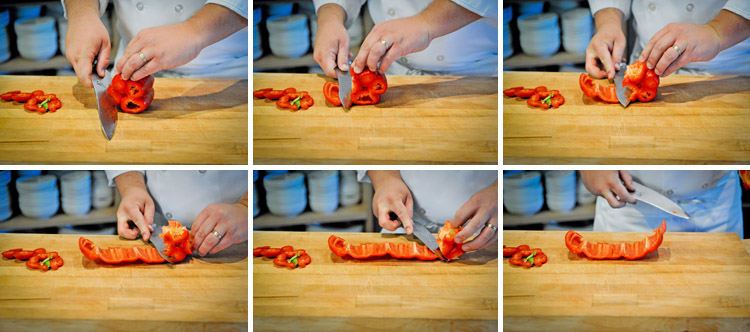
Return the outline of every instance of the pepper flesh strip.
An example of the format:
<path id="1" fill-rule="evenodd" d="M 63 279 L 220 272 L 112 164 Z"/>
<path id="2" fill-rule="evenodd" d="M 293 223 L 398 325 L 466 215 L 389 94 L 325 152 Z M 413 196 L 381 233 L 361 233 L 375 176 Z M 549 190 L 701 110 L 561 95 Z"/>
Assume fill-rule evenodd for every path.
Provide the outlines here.
<path id="1" fill-rule="evenodd" d="M 115 264 L 126 262 L 135 262 L 136 260 L 140 260 L 145 263 L 161 263 L 165 261 L 159 254 L 157 248 L 141 248 L 137 247 L 125 248 L 111 248 L 104 249 L 96 247 L 93 242 L 85 238 L 81 237 L 79 240 L 79 248 L 85 257 L 93 261 L 98 259 L 106 263 Z M 137 259 L 132 259 L 134 255 Z"/>
<path id="2" fill-rule="evenodd" d="M 666 231 L 666 224 L 664 220 L 661 225 L 655 230 L 653 235 L 649 236 L 642 240 L 632 243 L 621 242 L 616 244 L 604 243 L 590 243 L 583 239 L 582 235 L 572 230 L 567 232 L 565 236 L 565 243 L 569 250 L 575 254 L 582 255 L 592 259 L 618 259 L 622 257 L 629 260 L 640 259 L 650 252 L 656 251 L 663 241 L 663 235 Z"/>

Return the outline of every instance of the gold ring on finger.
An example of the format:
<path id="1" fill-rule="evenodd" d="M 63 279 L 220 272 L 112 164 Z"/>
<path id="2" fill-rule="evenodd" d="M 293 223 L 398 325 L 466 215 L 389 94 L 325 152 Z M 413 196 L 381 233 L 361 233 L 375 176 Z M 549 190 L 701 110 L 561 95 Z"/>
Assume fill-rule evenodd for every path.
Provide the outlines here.
<path id="1" fill-rule="evenodd" d="M 386 48 L 384 49 L 388 49 L 390 46 L 387 41 L 386 41 L 382 39 L 378 41 Z"/>
<path id="2" fill-rule="evenodd" d="M 682 54 L 681 53 L 684 51 L 682 50 L 678 47 L 679 46 L 673 45 L 672 47 L 678 54 L 678 56 Z"/>
<path id="3" fill-rule="evenodd" d="M 142 51 L 139 51 L 138 54 L 143 62 L 144 63 L 148 62 L 147 61 L 147 60 Z"/>
<path id="4" fill-rule="evenodd" d="M 216 236 L 220 241 L 223 236 L 219 234 L 216 230 L 215 230 L 211 233 L 215 236 Z"/>
<path id="5" fill-rule="evenodd" d="M 485 224 L 485 226 L 493 230 L 493 231 L 497 231 L 499 229 L 494 225 L 493 225 L 489 222 Z"/>

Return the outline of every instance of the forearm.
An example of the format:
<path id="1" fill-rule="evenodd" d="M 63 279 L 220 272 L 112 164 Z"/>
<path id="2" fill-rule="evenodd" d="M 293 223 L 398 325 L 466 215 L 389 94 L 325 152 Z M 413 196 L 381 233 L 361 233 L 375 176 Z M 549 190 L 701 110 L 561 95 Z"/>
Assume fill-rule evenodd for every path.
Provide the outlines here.
<path id="1" fill-rule="evenodd" d="M 615 25 L 621 29 L 624 15 L 619 9 L 613 8 L 606 8 L 596 12 L 594 16 L 595 23 L 598 31 L 603 30 L 602 28 L 609 25 Z"/>
<path id="2" fill-rule="evenodd" d="M 134 189 L 139 190 L 147 190 L 143 174 L 139 172 L 127 172 L 120 175 L 113 179 L 122 197 L 123 196 L 126 196 L 127 193 Z"/>
<path id="3" fill-rule="evenodd" d="M 482 17 L 472 12 L 449 0 L 435 0 L 422 11 L 418 16 L 425 20 L 429 28 L 430 34 L 429 38 L 430 40 L 453 32 L 481 18 Z"/>
<path id="4" fill-rule="evenodd" d="M 339 23 L 343 25 L 345 23 L 347 16 L 346 11 L 340 5 L 336 4 L 325 4 L 319 8 L 317 13 L 318 17 L 318 25 L 332 22 Z"/>
<path id="5" fill-rule="evenodd" d="M 202 49 L 223 39 L 248 26 L 248 20 L 229 9 L 220 5 L 212 4 L 208 4 L 199 10 L 189 19 L 183 23 L 189 28 L 200 42 L 199 47 Z"/>
<path id="6" fill-rule="evenodd" d="M 81 20 L 92 16 L 98 19 L 99 15 L 99 0 L 66 0 L 65 3 L 65 7 L 68 18 L 68 20 Z"/>
<path id="7" fill-rule="evenodd" d="M 728 10 L 722 10 L 707 24 L 715 30 L 719 39 L 720 47 L 720 51 L 724 50 L 737 44 L 750 37 L 750 21 Z"/>
<path id="8" fill-rule="evenodd" d="M 396 170 L 368 170 L 367 173 L 370 179 L 373 186 L 373 189 L 377 191 L 380 186 L 389 180 L 394 179 L 394 178 L 403 181 L 400 176 L 400 172 Z"/>

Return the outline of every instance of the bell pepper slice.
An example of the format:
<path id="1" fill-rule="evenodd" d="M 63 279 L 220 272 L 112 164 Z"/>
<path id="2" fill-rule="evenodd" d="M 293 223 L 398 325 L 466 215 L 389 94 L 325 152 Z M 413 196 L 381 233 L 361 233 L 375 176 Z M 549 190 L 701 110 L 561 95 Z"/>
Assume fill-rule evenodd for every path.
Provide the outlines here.
<path id="1" fill-rule="evenodd" d="M 133 114 L 142 112 L 150 106 L 153 100 L 154 96 L 154 90 L 150 90 L 145 96 L 141 97 L 128 96 L 126 95 L 121 99 L 120 106 L 121 110 L 124 112 Z"/>
<path id="2" fill-rule="evenodd" d="M 25 102 L 29 100 L 29 99 L 33 97 L 31 93 L 17 93 L 12 96 L 12 99 L 17 102 Z"/>
<path id="3" fill-rule="evenodd" d="M 122 99 L 125 95 L 114 90 L 114 85 L 111 84 L 108 88 L 107 91 L 108 95 L 110 95 L 113 99 L 116 105 L 118 105 L 120 104 Z"/>
<path id="4" fill-rule="evenodd" d="M 253 91 L 253 94 L 254 98 L 264 99 L 265 97 L 265 93 L 270 92 L 268 91 L 274 90 L 271 88 L 264 88 L 266 89 L 262 89 Z"/>
<path id="5" fill-rule="evenodd" d="M 597 95 L 597 90 L 598 84 L 590 76 L 585 73 L 581 73 L 579 77 L 579 86 L 586 96 L 593 98 Z"/>
<path id="6" fill-rule="evenodd" d="M 270 246 L 261 246 L 263 247 L 258 247 L 253 249 L 253 256 L 260 257 L 258 256 L 262 256 L 264 251 L 270 248 Z"/>
<path id="7" fill-rule="evenodd" d="M 528 98 L 535 94 L 535 90 L 533 89 L 523 89 L 516 91 L 515 96 L 521 98 Z"/>
<path id="8" fill-rule="evenodd" d="M 147 248 L 135 247 L 138 257 L 142 262 L 147 263 L 161 263 L 165 262 L 165 259 L 159 255 L 157 248 Z"/>
<path id="9" fill-rule="evenodd" d="M 339 86 L 337 83 L 329 82 L 324 83 L 324 96 L 326 100 L 335 106 L 339 106 L 342 104 L 339 95 Z"/>
<path id="10" fill-rule="evenodd" d="M 21 93 L 21 91 L 19 90 L 15 90 L 13 91 L 9 91 L 0 95 L 0 98 L 4 100 L 5 101 L 12 101 L 14 96 L 17 94 Z"/>
<path id="11" fill-rule="evenodd" d="M 632 82 L 636 84 L 640 84 L 645 77 L 648 70 L 645 62 L 637 61 L 632 64 L 628 66 L 625 73 L 625 78 Z"/>
<path id="12" fill-rule="evenodd" d="M 34 256 L 34 252 L 30 250 L 23 250 L 16 252 L 14 256 L 17 259 L 22 260 L 26 260 L 33 256 Z"/>
<path id="13" fill-rule="evenodd" d="M 15 259 L 15 254 L 18 252 L 22 251 L 24 249 L 18 248 L 16 249 L 11 249 L 6 251 L 2 253 L 2 256 L 8 259 Z"/>
<path id="14" fill-rule="evenodd" d="M 639 92 L 638 90 L 637 99 L 642 102 L 648 102 L 654 100 L 657 94 L 655 90 L 643 87 Z"/>
<path id="15" fill-rule="evenodd" d="M 378 103 L 381 95 L 374 94 L 367 90 L 362 90 L 355 93 L 353 90 L 352 95 L 352 103 L 360 105 L 373 105 Z"/>
<path id="16" fill-rule="evenodd" d="M 154 79 L 153 76 L 149 75 L 137 81 L 125 81 L 125 85 L 127 90 L 126 95 L 129 96 L 139 98 L 144 96 L 153 90 Z"/>
<path id="17" fill-rule="evenodd" d="M 633 260 L 642 258 L 650 252 L 656 251 L 663 241 L 663 235 L 666 231 L 666 224 L 664 220 L 660 227 L 654 230 L 654 234 L 634 243 L 629 243 L 621 242 L 616 244 L 602 243 L 591 243 L 583 239 L 581 235 L 574 231 L 568 231 L 565 236 L 565 244 L 572 253 L 585 256 L 591 259 L 599 260 L 606 259 L 618 259 L 622 257 L 629 260 Z"/>
<path id="18" fill-rule="evenodd" d="M 98 249 L 94 244 L 93 242 L 85 238 L 81 237 L 79 239 L 79 248 L 85 257 L 92 261 L 97 259 L 98 257 Z"/>
<path id="19" fill-rule="evenodd" d="M 596 84 L 597 90 L 597 97 L 599 98 L 603 101 L 610 103 L 619 103 L 619 100 L 617 98 L 616 93 L 616 89 L 614 85 L 604 86 Z"/>
<path id="20" fill-rule="evenodd" d="M 120 94 L 124 95 L 127 93 L 128 89 L 125 80 L 123 80 L 121 74 L 118 74 L 113 77 L 110 85 L 113 89 L 116 92 Z"/>
<path id="21" fill-rule="evenodd" d="M 503 94 L 509 97 L 515 97 L 516 92 L 519 90 L 523 89 L 523 87 L 513 87 L 503 91 Z"/>
<path id="22" fill-rule="evenodd" d="M 265 98 L 273 100 L 279 99 L 281 97 L 285 95 L 284 92 L 284 90 L 273 90 L 266 92 L 264 95 Z"/>
<path id="23" fill-rule="evenodd" d="M 648 70 L 646 73 L 644 80 L 641 82 L 641 86 L 644 88 L 656 90 L 660 84 L 660 80 L 659 76 L 655 74 L 656 73 L 652 70 Z"/>

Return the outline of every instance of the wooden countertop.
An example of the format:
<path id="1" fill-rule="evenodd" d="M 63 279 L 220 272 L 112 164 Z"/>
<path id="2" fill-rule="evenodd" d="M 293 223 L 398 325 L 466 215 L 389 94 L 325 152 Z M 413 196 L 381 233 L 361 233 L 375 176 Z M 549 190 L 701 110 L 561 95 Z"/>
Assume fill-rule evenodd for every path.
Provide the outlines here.
<path id="1" fill-rule="evenodd" d="M 0 162 L 9 164 L 248 164 L 248 81 L 233 79 L 184 79 L 156 78 L 154 85 L 155 98 L 149 109 L 139 114 L 118 113 L 118 119 L 112 140 L 108 142 L 101 129 L 94 90 L 81 85 L 74 77 L 22 76 L 0 76 L 0 94 L 13 89 L 28 92 L 39 89 L 55 94 L 62 100 L 63 108 L 54 113 L 42 114 L 25 110 L 22 103 L 0 101 Z"/>
<path id="2" fill-rule="evenodd" d="M 503 231 L 503 244 L 510 246 L 527 244 L 533 248 L 540 248 L 548 255 L 548 263 L 539 268 L 526 269 L 512 266 L 504 258 L 503 265 L 503 322 L 505 330 L 540 331 L 594 331 L 598 330 L 625 331 L 649 330 L 662 331 L 725 330 L 746 330 L 750 324 L 750 257 L 736 233 L 666 233 L 659 249 L 638 260 L 592 260 L 572 254 L 564 244 L 565 232 L 543 231 Z M 642 240 L 647 233 L 581 232 L 585 240 L 593 242 L 632 242 Z"/>
<path id="3" fill-rule="evenodd" d="M 498 164 L 498 97 L 496 77 L 387 76 L 389 87 L 377 105 L 354 105 L 349 111 L 330 105 L 323 96 L 322 88 L 325 81 L 335 81 L 323 75 L 253 73 L 253 89 L 269 88 L 280 89 L 290 87 L 309 92 L 316 102 L 309 110 L 293 112 L 280 109 L 273 102 L 263 99 L 253 99 L 253 164 Z"/>
<path id="4" fill-rule="evenodd" d="M 266 245 L 274 247 L 288 245 L 307 250 L 313 262 L 305 268 L 292 269 L 277 267 L 269 258 L 253 257 L 253 329 L 263 331 L 324 330 L 328 331 L 353 330 L 414 330 L 437 331 L 455 330 L 478 331 L 496 331 L 498 327 L 498 246 L 492 246 L 480 251 L 463 255 L 458 260 L 448 263 L 437 261 L 399 260 L 390 258 L 363 260 L 337 257 L 330 250 L 326 241 L 332 233 L 299 232 L 267 232 L 255 231 L 253 235 L 253 247 Z M 333 233 L 351 243 L 383 242 L 408 243 L 407 237 L 375 233 Z"/>
<path id="5" fill-rule="evenodd" d="M 619 104 L 609 104 L 584 96 L 578 84 L 579 73 L 515 72 L 503 72 L 503 89 L 517 86 L 534 87 L 542 85 L 559 90 L 566 98 L 565 104 L 557 109 L 544 110 L 528 106 L 523 100 L 503 96 L 503 164 L 746 164 L 750 162 L 750 76 L 672 75 L 662 79 L 656 99 L 648 103 L 635 102 L 624 108 Z M 611 84 L 602 79 L 599 84 Z"/>
<path id="6" fill-rule="evenodd" d="M 13 234 L 0 234 L 0 251 L 16 248 L 33 249 L 41 247 L 58 252 L 64 260 L 64 265 L 57 270 L 44 271 L 28 269 L 23 261 L 0 258 L 0 326 L 4 330 L 82 330 L 116 330 L 129 329 L 152 330 L 248 330 L 248 277 L 247 242 L 235 245 L 212 257 L 196 258 L 177 264 L 129 264 L 113 265 L 93 262 L 85 258 L 79 250 L 77 235 Z M 100 247 L 148 247 L 142 240 L 122 240 L 115 236 L 90 235 L 86 237 Z"/>

